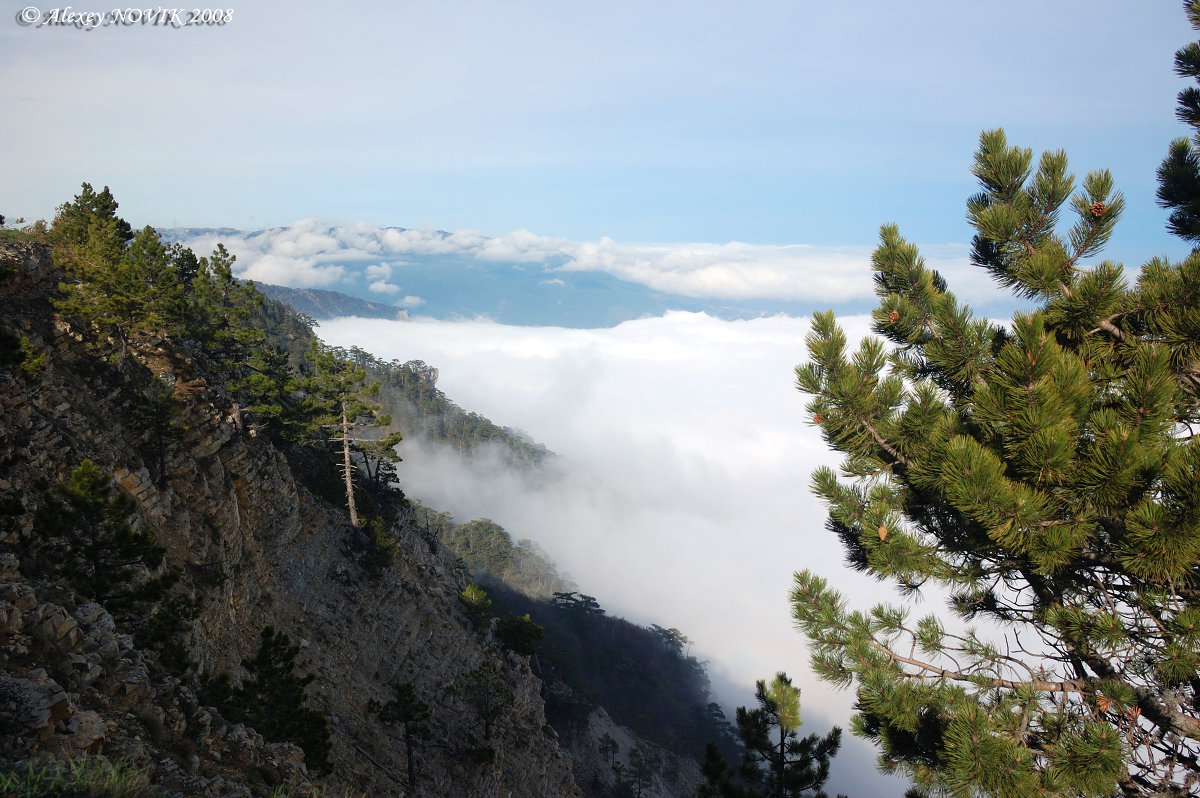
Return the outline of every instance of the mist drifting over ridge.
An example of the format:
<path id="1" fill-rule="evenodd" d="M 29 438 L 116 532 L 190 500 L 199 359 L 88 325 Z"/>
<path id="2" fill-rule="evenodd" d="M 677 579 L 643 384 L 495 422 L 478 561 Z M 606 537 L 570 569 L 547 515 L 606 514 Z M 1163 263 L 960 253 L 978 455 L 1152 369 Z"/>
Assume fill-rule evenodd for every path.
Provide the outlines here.
<path id="1" fill-rule="evenodd" d="M 532 538 L 588 593 L 610 612 L 638 623 L 677 627 L 695 641 L 691 652 L 708 663 L 718 698 L 727 708 L 752 703 L 754 682 L 785 669 L 801 687 L 806 733 L 848 724 L 853 694 L 836 692 L 810 674 L 804 637 L 792 629 L 787 598 L 794 570 L 813 568 L 860 605 L 898 599 L 891 591 L 845 567 L 839 541 L 824 529 L 825 509 L 807 488 L 815 466 L 838 461 L 806 420 L 803 396 L 794 390 L 793 366 L 804 359 L 809 320 L 786 316 L 731 322 L 699 313 L 675 312 L 600 329 L 506 326 L 486 320 L 396 322 L 350 318 L 322 322 L 318 332 L 329 344 L 361 347 L 384 359 L 421 359 L 440 368 L 439 388 L 463 407 L 522 430 L 557 453 L 548 476 L 530 478 L 484 456 L 469 463 L 448 450 L 412 440 L 400 444 L 399 480 L 407 493 L 463 521 L 484 516 L 501 524 L 516 538 Z M 901 795 L 899 781 L 874 774 L 874 749 L 847 734 L 828 788 L 856 795 Z M 868 332 L 869 318 L 857 315 L 840 320 L 852 343 Z"/>

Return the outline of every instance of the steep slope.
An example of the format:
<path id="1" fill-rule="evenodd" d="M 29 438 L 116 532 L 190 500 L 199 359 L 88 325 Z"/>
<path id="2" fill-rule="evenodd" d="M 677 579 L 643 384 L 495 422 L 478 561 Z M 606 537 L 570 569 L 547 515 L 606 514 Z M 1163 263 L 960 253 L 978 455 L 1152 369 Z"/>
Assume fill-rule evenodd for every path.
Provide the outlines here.
<path id="1" fill-rule="evenodd" d="M 253 730 L 227 723 L 196 694 L 223 672 L 241 678 L 265 627 L 281 630 L 300 646 L 300 670 L 316 677 L 308 689 L 309 704 L 330 718 L 330 771 L 316 782 L 330 794 L 462 796 L 570 796 L 576 793 L 568 757 L 560 751 L 545 719 L 539 683 L 524 659 L 503 651 L 486 630 L 475 630 L 457 598 L 468 582 L 449 552 L 400 524 L 389 529 L 398 554 L 382 569 L 365 562 L 362 533 L 350 527 L 344 510 L 317 497 L 297 476 L 285 452 L 244 419 L 219 386 L 183 377 L 172 342 L 151 337 L 132 340 L 125 359 L 100 359 L 85 343 L 86 334 L 54 314 L 50 299 L 63 277 L 43 245 L 0 243 L 0 323 L 9 350 L 0 369 L 0 496 L 4 509 L 0 556 L 0 755 L 13 759 L 45 754 L 62 758 L 97 749 L 147 767 L 153 780 L 188 794 L 265 794 L 273 783 L 303 784 L 307 776 L 294 746 L 264 743 Z M 163 651 L 137 645 L 151 620 L 167 616 L 165 602 L 155 605 L 152 616 L 127 618 L 65 584 L 30 570 L 19 542 L 39 536 L 39 510 L 84 461 L 92 461 L 114 479 L 135 504 L 134 527 L 154 529 L 167 566 L 180 572 L 173 594 L 199 605 L 178 627 L 186 659 L 175 675 L 168 674 Z M 407 784 L 405 747 L 394 729 L 381 723 L 373 707 L 393 697 L 392 684 L 409 684 L 429 708 L 430 742 L 418 750 L 417 785 Z M 145 395 L 154 380 L 173 389 L 171 435 L 146 423 Z"/>
<path id="2" fill-rule="evenodd" d="M 607 613 L 593 597 L 579 592 L 579 587 L 565 579 L 537 545 L 530 540 L 514 541 L 503 527 L 486 518 L 455 525 L 450 515 L 418 507 L 417 520 L 459 555 L 491 599 L 491 609 L 500 619 L 498 633 L 519 649 L 533 650 L 533 667 L 545 685 L 547 719 L 574 760 L 574 773 L 585 798 L 640 794 L 646 798 L 682 798 L 695 795 L 702 780 L 700 763 L 707 741 L 714 741 L 726 756 L 735 760 L 741 756 L 730 724 L 712 698 L 705 664 L 688 654 L 689 640 L 679 630 L 653 625 L 648 629 Z M 537 626 L 539 636 L 531 640 L 524 638 L 522 619 Z"/>
<path id="3" fill-rule="evenodd" d="M 256 283 L 260 291 L 269 298 L 285 303 L 299 312 L 318 320 L 346 316 L 357 316 L 365 318 L 380 318 L 392 320 L 400 320 L 410 318 L 407 310 L 377 302 L 366 300 L 329 290 L 293 288 L 268 284 Z"/>
<path id="4" fill-rule="evenodd" d="M 737 750 L 726 721 L 710 698 L 702 664 L 686 656 L 675 638 L 607 616 L 595 624 L 579 618 L 586 628 L 574 629 L 567 619 L 572 613 L 550 601 L 555 593 L 569 594 L 580 588 L 564 579 L 534 541 L 513 541 L 505 530 L 486 518 L 456 524 L 450 514 L 415 505 L 413 522 L 454 551 L 488 591 L 496 615 L 531 613 L 533 622 L 544 627 L 544 638 L 534 643 L 534 669 L 545 684 L 548 719 L 572 758 L 577 781 L 585 796 L 598 798 L 640 791 L 647 798 L 670 798 L 694 795 L 701 780 L 699 762 L 707 739 L 719 740 L 728 755 L 736 758 Z M 341 356 L 360 365 L 381 385 L 380 402 L 410 443 L 416 438 L 470 460 L 482 452 L 534 478 L 553 479 L 539 469 L 552 454 L 520 433 L 461 410 L 437 389 L 438 369 L 421 361 L 386 362 L 356 348 L 339 351 Z M 619 678 L 605 682 L 600 675 L 611 670 Z"/>
<path id="5" fill-rule="evenodd" d="M 437 445 L 451 446 L 459 455 L 473 456 L 483 449 L 491 448 L 508 467 L 527 468 L 541 466 L 552 453 L 519 430 L 499 426 L 481 415 L 463 410 L 436 387 L 440 370 L 418 359 L 405 362 L 383 361 L 358 347 L 342 352 L 346 358 L 364 367 L 372 378 L 381 384 L 380 399 L 383 407 L 392 417 L 397 428 L 408 438 L 418 437 Z"/>

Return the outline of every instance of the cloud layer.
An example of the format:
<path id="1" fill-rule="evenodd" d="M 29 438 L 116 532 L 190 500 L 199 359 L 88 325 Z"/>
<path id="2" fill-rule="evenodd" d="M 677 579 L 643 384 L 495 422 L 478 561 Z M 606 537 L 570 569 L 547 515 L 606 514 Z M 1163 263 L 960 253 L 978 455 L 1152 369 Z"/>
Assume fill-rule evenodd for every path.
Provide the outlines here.
<path id="1" fill-rule="evenodd" d="M 410 441 L 401 444 L 400 480 L 407 492 L 460 518 L 491 517 L 517 537 L 537 540 L 576 581 L 610 611 L 640 623 L 678 627 L 696 641 L 692 651 L 709 662 L 715 683 L 732 685 L 720 698 L 729 705 L 752 703 L 754 681 L 785 669 L 803 687 L 806 730 L 819 732 L 848 722 L 851 696 L 834 692 L 811 676 L 803 637 L 792 629 L 786 598 L 795 569 L 814 568 L 860 602 L 895 598 L 873 582 L 844 568 L 840 545 L 823 529 L 824 510 L 807 488 L 814 466 L 835 461 L 805 417 L 804 398 L 794 390 L 792 367 L 803 358 L 807 321 L 784 316 L 732 323 L 695 313 L 672 313 L 599 330 L 511 327 L 484 321 L 392 323 L 349 319 L 323 323 L 320 334 L 333 344 L 364 346 L 383 358 L 424 359 L 440 368 L 439 387 L 458 403 L 504 424 L 521 428 L 559 454 L 556 479 L 531 483 L 489 461 L 466 463 L 452 454 Z M 873 775 L 873 752 L 850 740 L 834 767 L 833 791 L 888 796 L 903 793 L 896 781 Z M 865 318 L 844 319 L 851 340 L 864 333 Z"/>
<path id="2" fill-rule="evenodd" d="M 687 298 L 735 302 L 753 299 L 838 305 L 873 299 L 869 248 L 727 243 L 628 244 L 605 238 L 596 241 L 574 241 L 543 236 L 522 229 L 492 238 L 471 230 L 446 231 L 382 228 L 364 223 L 330 226 L 310 217 L 285 228 L 227 235 L 207 233 L 184 240 L 198 252 L 207 252 L 220 240 L 238 257 L 238 276 L 272 284 L 352 290 L 358 284 L 374 294 L 399 295 L 404 291 L 405 268 L 419 258 L 452 258 L 480 264 L 510 264 L 515 268 L 542 268 L 547 285 L 561 280 L 565 273 L 602 273 L 659 292 Z M 974 303 L 993 301 L 997 296 L 988 279 L 968 264 L 965 248 L 946 245 L 929 247 L 929 264 L 945 273 L 962 300 Z"/>

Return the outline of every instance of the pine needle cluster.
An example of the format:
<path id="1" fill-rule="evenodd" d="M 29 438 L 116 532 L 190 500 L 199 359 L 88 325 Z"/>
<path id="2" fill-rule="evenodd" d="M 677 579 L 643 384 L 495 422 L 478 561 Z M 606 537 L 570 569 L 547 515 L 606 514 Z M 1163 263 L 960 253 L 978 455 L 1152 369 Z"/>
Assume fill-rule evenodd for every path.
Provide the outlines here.
<path id="1" fill-rule="evenodd" d="M 973 168 L 981 190 L 966 205 L 974 229 L 971 261 L 1030 305 L 1004 326 L 974 315 L 893 225 L 884 225 L 872 262 L 879 305 L 872 315 L 875 334 L 851 350 L 832 313 L 816 313 L 807 343 L 810 361 L 796 368 L 797 387 L 811 396 L 806 408 L 830 447 L 845 455 L 840 471 L 825 467 L 813 474 L 813 489 L 830 507 L 828 527 L 844 542 L 851 565 L 912 592 L 934 584 L 952 594 L 953 623 L 888 604 L 854 611 L 826 581 L 807 570 L 796 575 L 791 598 L 794 618 L 811 642 L 814 669 L 826 680 L 858 689 L 854 732 L 878 743 L 884 769 L 908 773 L 920 789 L 953 796 L 1184 796 L 1200 789 L 1200 325 L 1200 253 L 1176 263 L 1155 257 L 1134 276 L 1112 261 L 1096 261 L 1126 205 L 1107 170 L 1089 173 L 1078 185 L 1061 150 L 1041 155 L 1009 144 L 1002 130 L 982 133 Z M 1162 191 L 1177 199 L 1180 163 L 1196 162 L 1194 151 L 1176 142 L 1168 158 Z M 1200 78 L 1199 43 L 1179 51 L 1187 74 Z M 1200 108 L 1200 94 L 1189 89 L 1180 108 Z M 1187 4 L 1192 21 L 1200 28 L 1200 4 Z M 1200 197 L 1200 170 L 1190 183 Z"/>

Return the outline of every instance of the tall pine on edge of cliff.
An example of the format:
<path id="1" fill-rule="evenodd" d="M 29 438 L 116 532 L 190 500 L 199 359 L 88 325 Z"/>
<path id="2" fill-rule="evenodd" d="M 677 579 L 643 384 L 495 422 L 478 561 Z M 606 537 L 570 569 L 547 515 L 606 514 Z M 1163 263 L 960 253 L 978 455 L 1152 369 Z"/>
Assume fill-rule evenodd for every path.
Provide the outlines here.
<path id="1" fill-rule="evenodd" d="M 858 689 L 854 732 L 877 743 L 882 768 L 911 776 L 916 794 L 967 796 L 1185 796 L 1200 789 L 1200 357 L 1200 254 L 1175 264 L 1155 257 L 1134 276 L 1112 261 L 1095 262 L 1124 206 L 1108 171 L 1091 172 L 1077 188 L 1063 152 L 1046 152 L 1035 166 L 1030 150 L 1012 146 L 999 129 L 982 134 L 973 169 L 982 190 L 968 201 L 968 216 L 976 230 L 971 261 L 1032 306 L 1003 327 L 972 314 L 892 225 L 884 226 L 873 259 L 878 304 L 873 329 L 893 346 L 869 337 L 852 353 L 831 312 L 817 314 L 808 340 L 809 362 L 796 368 L 798 388 L 812 396 L 806 407 L 829 445 L 846 456 L 840 474 L 826 467 L 813 474 L 814 489 L 831 508 L 827 527 L 841 538 L 853 566 L 911 592 L 931 584 L 951 593 L 954 622 L 888 605 L 855 611 L 815 573 L 799 572 L 791 596 L 794 618 L 811 642 L 815 670 L 824 680 Z M 1184 182 L 1199 197 L 1200 169 L 1183 178 L 1184 147 L 1176 141 L 1163 169 L 1164 196 L 1183 213 Z M 1200 46 L 1180 51 L 1184 65 L 1200 65 Z M 1187 5 L 1191 22 L 1200 28 L 1200 4 Z M 1171 221 L 1189 239 L 1186 212 Z"/>

